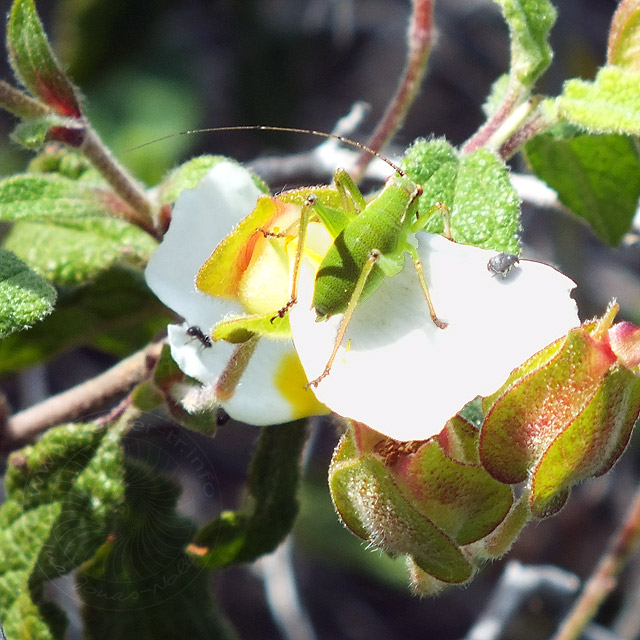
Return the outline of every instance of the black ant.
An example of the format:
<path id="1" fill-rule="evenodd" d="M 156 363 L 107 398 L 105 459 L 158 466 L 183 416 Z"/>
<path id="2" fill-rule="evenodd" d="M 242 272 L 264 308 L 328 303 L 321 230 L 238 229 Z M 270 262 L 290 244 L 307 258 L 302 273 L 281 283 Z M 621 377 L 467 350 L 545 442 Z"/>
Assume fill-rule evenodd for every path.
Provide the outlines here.
<path id="1" fill-rule="evenodd" d="M 196 326 L 191 326 L 186 330 L 186 334 L 193 339 L 197 339 L 201 343 L 204 348 L 208 348 L 212 347 L 212 343 L 211 339 L 208 335 L 204 334 L 200 327 Z"/>

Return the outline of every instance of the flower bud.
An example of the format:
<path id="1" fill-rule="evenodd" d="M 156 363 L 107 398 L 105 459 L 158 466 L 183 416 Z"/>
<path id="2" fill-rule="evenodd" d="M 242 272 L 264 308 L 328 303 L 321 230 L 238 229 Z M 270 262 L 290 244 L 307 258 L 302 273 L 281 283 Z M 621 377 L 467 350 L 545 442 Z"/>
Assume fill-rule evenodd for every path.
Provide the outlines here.
<path id="1" fill-rule="evenodd" d="M 563 506 L 573 485 L 586 478 L 602 475 L 612 467 L 626 446 L 640 409 L 640 379 L 637 375 L 637 365 L 640 360 L 640 330 L 627 322 L 611 326 L 618 307 L 613 304 L 603 318 L 571 330 L 565 338 L 554 343 L 535 355 L 514 372 L 498 392 L 483 401 L 485 416 L 480 439 L 480 458 L 485 469 L 498 481 L 511 484 L 528 480 L 530 509 L 533 516 L 540 518 L 554 514 Z"/>
<path id="2" fill-rule="evenodd" d="M 619 4 L 614 15 L 610 29 L 607 52 L 607 64 L 616 65 L 635 70 L 640 69 L 640 52 L 638 48 L 640 7 L 638 0 L 622 0 Z"/>
<path id="3" fill-rule="evenodd" d="M 437 591 L 442 584 L 465 583 L 475 572 L 474 558 L 478 555 L 467 546 L 476 543 L 496 529 L 510 511 L 513 501 L 511 488 L 492 479 L 479 464 L 470 460 L 468 453 L 477 450 L 478 431 L 460 417 L 452 420 L 440 436 L 423 441 L 400 442 L 386 437 L 357 422 L 349 422 L 349 429 L 337 447 L 332 460 L 329 475 L 332 497 L 337 510 L 345 523 L 356 535 L 393 556 L 408 555 L 414 589 L 424 593 Z"/>

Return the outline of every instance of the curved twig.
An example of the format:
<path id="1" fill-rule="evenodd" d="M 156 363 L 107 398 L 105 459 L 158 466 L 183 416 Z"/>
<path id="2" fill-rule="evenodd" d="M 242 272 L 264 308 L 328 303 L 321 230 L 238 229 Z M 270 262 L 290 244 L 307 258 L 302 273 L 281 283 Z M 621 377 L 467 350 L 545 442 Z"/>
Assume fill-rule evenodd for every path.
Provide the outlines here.
<path id="1" fill-rule="evenodd" d="M 0 431 L 0 450 L 11 451 L 31 441 L 37 436 L 53 425 L 68 421 L 72 421 L 104 409 L 115 400 L 127 393 L 137 384 L 148 376 L 159 356 L 165 339 L 153 343 L 116 364 L 112 368 L 92 379 L 82 383 L 73 388 L 51 397 L 36 405 L 19 412 L 8 418 Z"/>
<path id="2" fill-rule="evenodd" d="M 583 629 L 592 619 L 605 599 L 616 586 L 618 577 L 632 553 L 636 550 L 640 537 L 640 488 L 636 494 L 634 502 L 622 526 L 611 539 L 607 552 L 601 559 L 594 572 L 585 584 L 583 591 L 564 621 L 553 640 L 574 640 L 579 637 Z"/>
<path id="3" fill-rule="evenodd" d="M 413 0 L 412 4 L 413 8 L 408 34 L 408 45 L 407 62 L 396 91 L 374 132 L 368 141 L 367 146 L 377 151 L 384 147 L 393 137 L 403 123 L 407 113 L 418 92 L 425 74 L 433 41 L 433 18 L 434 0 Z M 372 158 L 370 154 L 362 153 L 356 166 L 353 177 L 358 181 Z"/>

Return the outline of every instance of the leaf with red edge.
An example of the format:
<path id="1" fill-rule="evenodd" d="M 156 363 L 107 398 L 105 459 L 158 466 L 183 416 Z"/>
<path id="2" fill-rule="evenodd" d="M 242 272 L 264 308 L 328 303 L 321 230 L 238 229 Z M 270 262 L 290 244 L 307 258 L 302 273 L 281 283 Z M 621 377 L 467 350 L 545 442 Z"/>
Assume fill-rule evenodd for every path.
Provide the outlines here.
<path id="1" fill-rule="evenodd" d="M 7 38 L 9 59 L 16 75 L 25 87 L 60 115 L 75 118 L 81 118 L 82 114 L 77 90 L 63 71 L 52 50 L 36 11 L 34 0 L 15 0 L 9 15 Z"/>

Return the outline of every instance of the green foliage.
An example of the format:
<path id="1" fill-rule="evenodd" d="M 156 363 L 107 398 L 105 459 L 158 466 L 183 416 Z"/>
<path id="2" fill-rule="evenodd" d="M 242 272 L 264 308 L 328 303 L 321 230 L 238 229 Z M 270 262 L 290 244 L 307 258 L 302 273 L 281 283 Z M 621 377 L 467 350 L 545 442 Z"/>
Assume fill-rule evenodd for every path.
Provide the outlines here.
<path id="1" fill-rule="evenodd" d="M 80 152 L 55 145 L 47 146 L 32 158 L 27 167 L 29 173 L 25 176 L 33 174 L 51 174 L 74 180 L 85 180 L 94 183 L 96 187 L 104 187 L 104 183 L 99 174 L 91 165 L 88 159 Z M 17 174 L 17 178 L 25 174 Z"/>
<path id="2" fill-rule="evenodd" d="M 181 192 L 186 189 L 193 189 L 209 170 L 221 161 L 230 161 L 230 159 L 223 156 L 203 155 L 191 159 L 174 170 L 165 178 L 160 186 L 159 202 L 163 204 L 173 203 Z M 262 192 L 267 193 L 269 192 L 267 185 L 258 177 L 254 175 L 254 181 L 256 185 Z"/>
<path id="3" fill-rule="evenodd" d="M 51 313 L 56 297 L 56 291 L 46 280 L 32 270 L 11 252 L 0 248 L 0 338 L 27 328 Z"/>
<path id="4" fill-rule="evenodd" d="M 519 200 L 511 184 L 505 165 L 488 150 L 482 148 L 471 154 L 459 156 L 450 144 L 443 139 L 417 140 L 407 152 L 403 160 L 403 167 L 411 179 L 422 185 L 424 193 L 419 202 L 420 215 L 428 214 L 435 203 L 444 203 L 451 211 L 451 230 L 454 241 L 515 254 L 519 254 Z M 432 233 L 441 233 L 443 229 L 442 214 L 435 212 L 425 230 Z"/>
<path id="5" fill-rule="evenodd" d="M 8 20 L 7 41 L 10 61 L 16 75 L 26 88 L 61 115 L 71 117 L 78 117 L 82 114 L 76 90 L 57 62 L 37 14 L 33 0 L 14 0 Z"/>
<path id="6" fill-rule="evenodd" d="M 53 283 L 63 285 L 83 283 L 120 261 L 142 264 L 147 260 L 157 245 L 149 235 L 125 221 L 117 218 L 122 203 L 102 184 L 97 184 L 91 179 L 73 179 L 54 173 L 31 173 L 17 175 L 0 181 L 0 220 L 21 223 L 14 226 L 3 244 Z"/>
<path id="7" fill-rule="evenodd" d="M 547 69 L 551 62 L 553 54 L 548 41 L 549 33 L 555 22 L 556 16 L 556 10 L 548 0 L 494 0 L 501 5 L 504 18 L 510 30 L 511 52 L 511 64 L 510 73 L 516 76 L 524 86 L 531 87 L 542 73 Z"/>
<path id="8" fill-rule="evenodd" d="M 4 246 L 14 252 L 35 270 L 42 274 L 50 281 L 58 285 L 76 285 L 86 283 L 111 267 L 120 263 L 139 265 L 150 256 L 156 244 L 152 238 L 137 228 L 123 221 L 104 218 L 90 218 L 58 224 L 53 224 L 25 221 L 15 225 L 7 236 Z"/>
<path id="9" fill-rule="evenodd" d="M 91 345 L 116 356 L 122 357 L 143 346 L 164 327 L 169 319 L 162 306 L 147 288 L 140 274 L 132 270 L 115 268 L 100 275 L 88 286 L 62 289 L 54 313 L 27 332 L 11 335 L 0 342 L 0 374 L 4 375 L 50 359 L 74 347 L 85 345 Z"/>
<path id="10" fill-rule="evenodd" d="M 575 79 L 568 81 L 565 85 L 562 93 L 557 99 L 557 107 L 559 114 L 569 122 L 592 133 L 618 133 L 636 135 L 640 134 L 640 71 L 614 66 L 608 66 L 600 69 L 595 80 L 591 82 Z"/>
<path id="11" fill-rule="evenodd" d="M 0 510 L 0 556 L 2 560 L 0 574 L 0 616 L 8 637 L 53 638 L 61 637 L 63 620 L 58 612 L 44 600 L 43 587 L 46 582 L 67 573 L 89 559 L 96 551 L 112 528 L 114 509 L 122 502 L 123 490 L 122 462 L 119 441 L 122 429 L 107 430 L 89 425 L 64 425 L 48 432 L 37 445 L 28 447 L 11 455 L 5 483 L 7 498 Z"/>
<path id="12" fill-rule="evenodd" d="M 47 141 L 48 136 L 53 128 L 63 128 L 69 130 L 74 130 L 80 132 L 80 125 L 74 122 L 70 122 L 69 118 L 64 117 L 57 114 L 47 114 L 45 115 L 28 119 L 18 124 L 12 134 L 12 138 L 17 142 L 28 149 L 37 150 Z"/>
<path id="13" fill-rule="evenodd" d="M 198 531 L 193 540 L 195 546 L 200 548 L 194 558 L 203 567 L 218 568 L 241 562 L 249 562 L 274 549 L 290 531 L 298 509 L 296 497 L 299 483 L 299 459 L 306 437 L 306 428 L 303 420 L 272 428 L 263 429 L 253 458 L 248 484 L 250 503 L 243 511 L 227 512 Z"/>
<path id="14" fill-rule="evenodd" d="M 194 523 L 176 513 L 176 503 L 180 492 L 177 483 L 150 470 L 146 465 L 129 460 L 124 465 L 125 501 L 114 516 L 110 534 L 93 558 L 82 566 L 77 579 L 79 593 L 84 603 L 84 617 L 87 633 L 94 639 L 114 640 L 134 637 L 142 639 L 164 638 L 168 640 L 186 638 L 207 640 L 211 638 L 221 639 L 233 637 L 211 602 L 207 573 L 194 565 L 185 550 L 195 530 Z"/>
<path id="15" fill-rule="evenodd" d="M 0 181 L 0 220 L 7 222 L 25 220 L 54 223 L 81 222 L 83 218 L 112 216 L 115 214 L 113 197 L 103 184 L 99 185 L 80 181 L 52 173 L 40 174 L 32 172 L 13 176 Z"/>
<path id="16" fill-rule="evenodd" d="M 635 142 L 629 137 L 618 135 L 591 135 L 577 132 L 571 128 L 563 127 L 556 134 L 552 132 L 534 137 L 526 146 L 527 159 L 535 173 L 557 192 L 560 200 L 575 213 L 586 220 L 600 239 L 611 245 L 617 245 L 630 228 L 640 195 L 640 160 Z"/>

